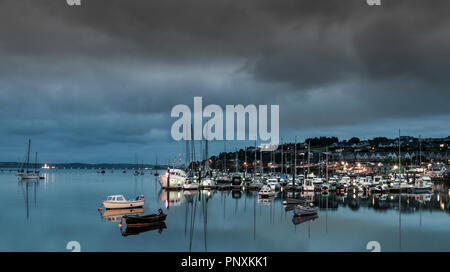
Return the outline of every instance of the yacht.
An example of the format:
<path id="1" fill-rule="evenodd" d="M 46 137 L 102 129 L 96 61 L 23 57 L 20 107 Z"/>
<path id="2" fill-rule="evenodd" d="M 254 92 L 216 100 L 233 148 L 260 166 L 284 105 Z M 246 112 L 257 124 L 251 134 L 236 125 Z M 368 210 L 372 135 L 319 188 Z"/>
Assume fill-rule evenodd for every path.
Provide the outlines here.
<path id="1" fill-rule="evenodd" d="M 158 180 L 162 188 L 177 187 L 181 187 L 186 181 L 186 172 L 183 170 L 173 168 L 175 169 L 170 169 L 166 171 L 164 175 L 162 175 L 158 176 Z M 170 184 L 168 184 L 168 178 L 169 176 L 169 180 Z"/>

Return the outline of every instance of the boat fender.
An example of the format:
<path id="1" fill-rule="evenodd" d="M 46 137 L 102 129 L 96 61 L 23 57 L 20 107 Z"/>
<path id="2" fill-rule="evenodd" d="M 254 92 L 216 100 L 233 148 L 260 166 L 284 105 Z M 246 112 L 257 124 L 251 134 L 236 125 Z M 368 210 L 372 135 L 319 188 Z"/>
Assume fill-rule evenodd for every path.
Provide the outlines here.
<path id="1" fill-rule="evenodd" d="M 121 223 L 118 225 L 119 229 L 122 229 L 122 224 Z"/>
<path id="2" fill-rule="evenodd" d="M 101 213 L 103 209 L 100 207 L 97 209 L 99 210 L 97 211 Z"/>
<path id="3" fill-rule="evenodd" d="M 144 199 L 144 195 L 142 193 L 140 196 L 141 199 Z"/>

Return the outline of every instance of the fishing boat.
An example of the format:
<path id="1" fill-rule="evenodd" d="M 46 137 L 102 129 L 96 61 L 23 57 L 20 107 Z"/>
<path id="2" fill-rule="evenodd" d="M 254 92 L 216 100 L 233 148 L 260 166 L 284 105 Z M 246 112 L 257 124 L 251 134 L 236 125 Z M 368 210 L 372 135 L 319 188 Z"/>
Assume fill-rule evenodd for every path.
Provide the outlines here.
<path id="1" fill-rule="evenodd" d="M 309 206 L 305 206 L 299 205 L 295 208 L 294 213 L 294 215 L 298 217 L 305 216 L 310 216 L 317 215 L 318 213 L 318 208 L 312 206 L 312 204 L 311 202 Z"/>
<path id="2" fill-rule="evenodd" d="M 123 217 L 127 225 L 127 229 L 129 227 L 136 227 L 147 226 L 152 224 L 164 222 L 167 216 L 167 215 L 163 213 L 162 209 L 158 209 L 158 214 L 154 214 L 141 216 L 128 216 L 128 215 Z"/>
<path id="3" fill-rule="evenodd" d="M 144 196 L 142 195 L 138 196 L 135 200 L 128 200 L 122 195 L 111 195 L 113 196 L 108 196 L 107 200 L 102 202 L 103 206 L 107 209 L 117 209 L 134 208 L 143 207 L 144 205 Z"/>
<path id="4" fill-rule="evenodd" d="M 271 190 L 270 186 L 266 185 L 264 185 L 259 192 L 258 195 L 259 198 L 269 198 L 274 196 L 275 194 L 273 190 Z"/>

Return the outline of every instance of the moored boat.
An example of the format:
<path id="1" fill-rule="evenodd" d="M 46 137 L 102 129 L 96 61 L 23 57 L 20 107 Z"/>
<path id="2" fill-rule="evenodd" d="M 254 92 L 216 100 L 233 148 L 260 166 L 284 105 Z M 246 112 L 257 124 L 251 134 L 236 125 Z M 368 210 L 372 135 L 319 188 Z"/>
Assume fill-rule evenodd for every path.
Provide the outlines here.
<path id="1" fill-rule="evenodd" d="M 162 222 L 166 220 L 167 215 L 163 213 L 162 209 L 158 209 L 158 214 L 154 214 L 141 216 L 128 216 L 128 215 L 123 217 L 127 225 L 127 229 L 129 227 L 134 227 L 147 226 L 153 224 Z"/>
<path id="2" fill-rule="evenodd" d="M 313 207 L 311 203 L 309 206 L 305 206 L 299 205 L 295 208 L 294 213 L 294 215 L 298 217 L 303 216 L 308 216 L 317 215 L 318 213 L 318 209 L 317 207 Z"/>
<path id="3" fill-rule="evenodd" d="M 274 196 L 275 194 L 268 185 L 264 185 L 259 192 L 258 195 L 259 198 L 269 198 Z"/>
<path id="4" fill-rule="evenodd" d="M 180 169 L 168 169 L 164 175 L 160 175 L 158 176 L 158 180 L 162 188 L 166 188 L 181 187 L 186 182 L 187 176 L 185 171 Z"/>
<path id="5" fill-rule="evenodd" d="M 193 181 L 193 180 L 190 180 L 186 181 L 182 186 L 183 190 L 198 190 L 199 188 L 199 184 Z"/>
<path id="6" fill-rule="evenodd" d="M 106 200 L 102 202 L 103 206 L 107 209 L 117 209 L 134 208 L 143 207 L 144 205 L 144 196 L 142 195 L 138 196 L 135 200 L 128 200 L 122 195 L 111 195 L 113 196 L 108 196 L 107 200 Z"/>

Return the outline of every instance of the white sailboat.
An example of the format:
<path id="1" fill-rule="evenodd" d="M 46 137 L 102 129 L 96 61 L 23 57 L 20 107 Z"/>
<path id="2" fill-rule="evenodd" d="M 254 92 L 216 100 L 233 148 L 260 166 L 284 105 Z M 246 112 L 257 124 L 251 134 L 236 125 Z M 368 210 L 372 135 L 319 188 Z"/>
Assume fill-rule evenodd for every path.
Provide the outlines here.
<path id="1" fill-rule="evenodd" d="M 39 175 L 36 172 L 36 171 L 33 172 L 29 170 L 30 153 L 31 145 L 31 140 L 29 140 L 28 144 L 27 157 L 25 165 L 25 169 L 22 169 L 23 171 L 24 172 L 17 175 L 22 179 L 20 180 L 35 180 L 39 179 Z"/>

